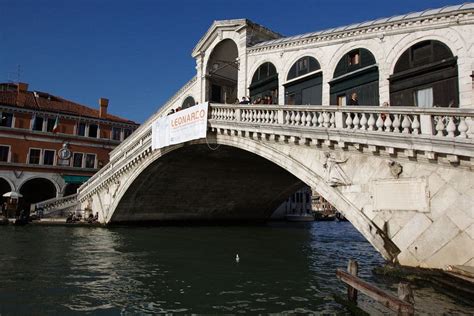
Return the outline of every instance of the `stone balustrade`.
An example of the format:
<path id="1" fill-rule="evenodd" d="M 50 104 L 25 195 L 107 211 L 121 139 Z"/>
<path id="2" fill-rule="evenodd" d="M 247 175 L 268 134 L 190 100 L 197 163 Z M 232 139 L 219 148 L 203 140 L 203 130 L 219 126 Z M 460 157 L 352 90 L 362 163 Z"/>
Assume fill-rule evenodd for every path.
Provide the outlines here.
<path id="1" fill-rule="evenodd" d="M 210 114 L 211 120 L 246 123 L 269 124 L 284 126 L 293 126 L 315 128 L 338 129 L 360 131 L 374 131 L 388 133 L 433 135 L 438 137 L 459 138 L 471 138 L 474 133 L 473 126 L 474 111 L 465 109 L 436 108 L 390 107 L 357 107 L 317 106 L 311 107 L 303 106 L 255 105 L 224 105 L 212 104 Z"/>
<path id="2" fill-rule="evenodd" d="M 394 153 L 395 143 L 386 144 L 388 135 L 400 144 L 409 142 L 410 146 L 398 146 L 408 151 L 408 156 L 416 156 L 415 150 L 423 150 L 432 158 L 438 153 L 448 154 L 451 162 L 459 162 L 459 155 L 474 157 L 474 110 L 468 109 L 434 108 L 349 106 L 299 106 L 277 105 L 246 105 L 210 104 L 209 113 L 209 127 L 215 129 L 227 128 L 245 133 L 255 131 L 259 132 L 264 128 L 270 128 L 268 134 L 273 135 L 272 140 L 279 136 L 295 140 L 295 135 L 304 131 L 308 135 L 313 131 L 323 135 L 334 135 L 333 139 L 341 146 L 345 146 L 349 143 L 369 145 L 372 151 L 378 151 L 377 146 L 386 145 L 390 154 Z M 121 145 L 115 150 L 110 162 L 84 184 L 79 190 L 81 196 L 90 191 L 93 183 L 111 178 L 114 174 L 122 172 L 151 152 L 151 121 L 147 121 L 145 126 L 131 136 L 125 144 Z M 341 139 L 341 132 L 352 137 L 349 139 Z M 452 147 L 456 147 L 457 152 L 453 152 Z M 291 136 L 292 129 L 296 134 Z M 326 141 L 333 141 L 329 137 Z M 317 143 L 318 139 L 311 139 Z M 420 144 L 416 146 L 418 139 Z"/>
<path id="3" fill-rule="evenodd" d="M 40 202 L 35 204 L 37 210 L 38 209 L 42 209 L 44 215 L 48 215 L 49 213 L 54 212 L 60 210 L 62 210 L 76 206 L 78 203 L 77 198 L 77 194 L 73 194 L 73 195 L 66 196 L 66 197 L 54 198 Z"/>

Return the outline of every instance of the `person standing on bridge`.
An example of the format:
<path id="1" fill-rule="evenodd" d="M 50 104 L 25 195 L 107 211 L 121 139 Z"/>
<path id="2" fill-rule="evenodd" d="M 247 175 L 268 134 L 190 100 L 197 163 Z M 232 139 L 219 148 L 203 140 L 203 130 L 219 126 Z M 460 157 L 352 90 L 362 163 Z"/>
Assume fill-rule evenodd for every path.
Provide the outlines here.
<path id="1" fill-rule="evenodd" d="M 358 98 L 358 96 L 356 92 L 353 92 L 351 95 L 351 97 L 349 101 L 349 105 L 359 105 Z"/>

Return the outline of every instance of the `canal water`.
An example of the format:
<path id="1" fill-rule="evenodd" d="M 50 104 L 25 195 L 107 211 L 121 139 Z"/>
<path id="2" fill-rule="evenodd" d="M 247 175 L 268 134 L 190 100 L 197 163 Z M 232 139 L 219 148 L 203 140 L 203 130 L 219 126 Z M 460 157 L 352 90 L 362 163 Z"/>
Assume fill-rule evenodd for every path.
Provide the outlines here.
<path id="1" fill-rule="evenodd" d="M 397 283 L 372 274 L 372 269 L 383 264 L 383 259 L 348 222 L 316 222 L 311 223 L 273 223 L 257 226 L 223 226 L 121 227 L 104 228 L 92 227 L 60 227 L 54 226 L 0 227 L 0 314 L 73 314 L 88 313 L 109 315 L 169 312 L 200 313 L 208 314 L 311 313 L 347 314 L 346 310 L 333 300 L 333 293 L 344 295 L 345 287 L 335 276 L 335 268 L 346 266 L 349 258 L 359 260 L 361 277 L 395 293 Z M 473 309 L 438 292 L 428 286 L 414 287 L 417 310 L 427 314 L 452 313 L 472 313 Z M 372 313 L 387 313 L 386 309 L 360 294 L 360 306 Z M 234 261 L 237 253 L 241 262 Z"/>

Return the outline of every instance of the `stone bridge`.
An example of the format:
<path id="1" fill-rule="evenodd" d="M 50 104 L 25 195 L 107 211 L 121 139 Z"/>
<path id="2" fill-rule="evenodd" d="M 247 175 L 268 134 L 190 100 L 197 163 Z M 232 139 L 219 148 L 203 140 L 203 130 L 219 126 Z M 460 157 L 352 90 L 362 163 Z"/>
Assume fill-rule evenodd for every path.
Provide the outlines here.
<path id="1" fill-rule="evenodd" d="M 79 189 L 77 198 L 83 210 L 98 212 L 101 223 L 114 223 L 143 221 L 242 220 L 267 220 L 274 209 L 304 183 L 335 206 L 386 259 L 403 265 L 441 268 L 448 264 L 474 265 L 474 172 L 473 109 L 467 109 L 396 107 L 248 105 L 210 104 L 207 138 L 151 151 L 151 126 L 153 119 L 167 112 L 166 106 L 146 122 L 128 139 L 111 153 L 110 162 Z"/>

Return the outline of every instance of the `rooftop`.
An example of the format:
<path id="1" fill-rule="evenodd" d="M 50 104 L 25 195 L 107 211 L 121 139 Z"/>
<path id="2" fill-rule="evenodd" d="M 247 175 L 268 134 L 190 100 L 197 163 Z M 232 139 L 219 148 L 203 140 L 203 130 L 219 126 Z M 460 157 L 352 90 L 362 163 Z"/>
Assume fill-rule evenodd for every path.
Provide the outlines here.
<path id="1" fill-rule="evenodd" d="M 108 113 L 101 117 L 99 109 L 96 109 L 73 102 L 45 92 L 27 90 L 28 85 L 21 83 L 0 83 L 0 105 L 3 105 L 34 110 L 44 111 L 72 115 L 92 118 L 97 119 L 103 119 L 121 123 L 132 124 L 138 124 L 130 120 L 113 115 Z"/>
<path id="2" fill-rule="evenodd" d="M 429 9 L 418 12 L 413 12 L 401 15 L 394 16 L 386 18 L 380 18 L 376 20 L 362 22 L 340 27 L 332 28 L 320 31 L 312 32 L 288 37 L 284 37 L 272 40 L 261 42 L 252 47 L 259 47 L 284 43 L 302 39 L 314 37 L 338 32 L 342 32 L 367 27 L 371 27 L 388 23 L 401 21 L 437 15 L 440 14 L 466 10 L 470 10 L 474 9 L 474 2 L 457 5 L 447 6 L 435 9 Z"/>

